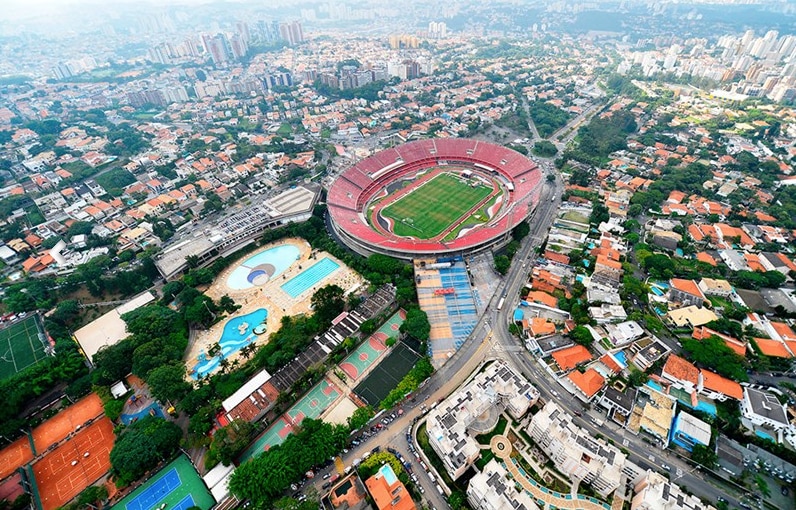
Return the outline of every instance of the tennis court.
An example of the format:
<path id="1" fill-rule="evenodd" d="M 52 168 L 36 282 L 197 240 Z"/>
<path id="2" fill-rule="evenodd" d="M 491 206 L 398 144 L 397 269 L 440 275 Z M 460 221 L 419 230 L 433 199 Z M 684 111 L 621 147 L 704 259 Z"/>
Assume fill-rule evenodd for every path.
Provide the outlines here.
<path id="1" fill-rule="evenodd" d="M 131 500 L 125 504 L 126 510 L 147 510 L 153 507 L 160 501 L 177 489 L 182 484 L 176 468 L 172 468 L 159 478 Z"/>
<path id="2" fill-rule="evenodd" d="M 377 406 L 398 384 L 421 357 L 403 343 L 398 342 L 388 356 L 384 358 L 362 382 L 354 388 L 354 392 L 370 405 Z"/>
<path id="3" fill-rule="evenodd" d="M 399 310 L 380 328 L 348 356 L 339 364 L 340 369 L 351 379 L 355 381 L 361 377 L 387 350 L 386 343 L 387 339 L 397 337 L 399 333 L 399 329 L 405 318 L 405 311 Z"/>
<path id="4" fill-rule="evenodd" d="M 112 507 L 112 510 L 152 510 L 165 503 L 168 510 L 186 510 L 194 505 L 203 510 L 207 510 L 213 506 L 215 502 L 188 458 L 184 455 L 180 455 L 150 479 Z"/>
<path id="5" fill-rule="evenodd" d="M 29 462 L 33 459 L 33 453 L 31 449 L 29 440 L 27 436 L 23 436 L 1 450 L 0 451 L 0 480 L 4 479 L 22 466 Z"/>
<path id="6" fill-rule="evenodd" d="M 0 330 L 0 380 L 6 379 L 44 359 L 47 355 L 46 349 L 49 345 L 48 339 L 38 315 L 34 314 L 21 321 Z"/>
<path id="7" fill-rule="evenodd" d="M 92 393 L 74 404 L 62 410 L 54 416 L 32 430 L 32 436 L 37 453 L 45 452 L 52 445 L 57 443 L 76 431 L 90 420 L 99 416 L 103 413 L 103 406 L 98 394 Z"/>
<path id="8" fill-rule="evenodd" d="M 110 468 L 109 454 L 114 442 L 113 424 L 107 417 L 102 417 L 78 432 L 67 441 L 52 449 L 33 464 L 32 469 L 41 500 L 42 510 L 52 510 L 62 506 L 107 473 Z"/>

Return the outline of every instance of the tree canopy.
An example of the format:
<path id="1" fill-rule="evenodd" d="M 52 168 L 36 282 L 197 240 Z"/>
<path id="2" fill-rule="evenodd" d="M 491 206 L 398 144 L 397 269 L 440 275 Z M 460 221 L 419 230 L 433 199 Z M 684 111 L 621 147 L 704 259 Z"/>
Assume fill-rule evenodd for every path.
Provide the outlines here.
<path id="1" fill-rule="evenodd" d="M 426 313 L 418 307 L 413 307 L 407 311 L 405 320 L 400 327 L 400 332 L 404 333 L 422 342 L 428 341 L 430 333 L 430 324 Z"/>
<path id="2" fill-rule="evenodd" d="M 339 315 L 345 308 L 344 290 L 337 285 L 330 284 L 318 289 L 312 296 L 311 301 L 316 317 L 324 329 L 330 325 L 333 319 Z"/>
<path id="3" fill-rule="evenodd" d="M 712 336 L 706 339 L 700 340 L 689 338 L 682 340 L 683 351 L 686 357 L 696 363 L 702 366 L 715 371 L 719 374 L 737 381 L 744 382 L 748 380 L 748 376 L 744 364 L 744 360 L 730 348 L 726 345 L 722 339 L 716 336 Z"/>
<path id="4" fill-rule="evenodd" d="M 288 436 L 282 444 L 271 448 L 239 466 L 230 479 L 229 490 L 240 499 L 250 499 L 255 508 L 268 508 L 294 480 L 298 479 L 301 475 L 315 466 L 323 464 L 328 458 L 338 453 L 345 446 L 350 431 L 344 426 L 330 424 L 308 418 L 303 421 L 298 431 Z"/>
<path id="5" fill-rule="evenodd" d="M 147 416 L 132 424 L 121 432 L 110 454 L 111 469 L 116 478 L 116 484 L 120 487 L 128 485 L 156 466 L 160 462 L 168 460 L 178 449 L 182 438 L 182 431 L 176 424 L 157 417 Z"/>

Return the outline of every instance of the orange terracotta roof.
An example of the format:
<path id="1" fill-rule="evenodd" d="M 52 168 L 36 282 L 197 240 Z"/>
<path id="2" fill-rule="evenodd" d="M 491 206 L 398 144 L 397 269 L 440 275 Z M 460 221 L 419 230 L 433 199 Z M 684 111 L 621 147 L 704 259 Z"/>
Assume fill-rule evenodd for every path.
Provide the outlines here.
<path id="1" fill-rule="evenodd" d="M 392 485 L 388 484 L 385 476 L 377 473 L 366 480 L 365 485 L 373 498 L 375 505 L 378 510 L 414 510 L 416 506 L 403 483 L 396 479 Z"/>
<path id="2" fill-rule="evenodd" d="M 614 373 L 616 374 L 621 372 L 622 368 L 618 364 L 613 358 L 613 357 L 606 353 L 606 354 L 601 357 L 600 361 Z"/>
<path id="3" fill-rule="evenodd" d="M 738 400 L 743 400 L 743 394 L 742 387 L 738 383 L 713 372 L 703 369 L 701 372 L 703 379 L 703 387 L 713 391 L 718 392 Z"/>
<path id="4" fill-rule="evenodd" d="M 783 264 L 787 266 L 789 270 L 793 270 L 796 271 L 796 263 L 789 259 L 785 254 L 781 253 L 776 253 L 777 257 L 781 260 Z M 794 231 L 792 235 L 796 238 L 796 231 Z"/>
<path id="5" fill-rule="evenodd" d="M 697 260 L 711 265 L 715 267 L 717 264 L 716 260 L 706 252 L 703 251 L 696 254 L 696 258 Z"/>
<path id="6" fill-rule="evenodd" d="M 552 356 L 562 370 L 568 370 L 576 366 L 581 363 L 588 361 L 592 359 L 591 353 L 583 345 L 576 345 L 571 347 L 554 352 Z"/>
<path id="7" fill-rule="evenodd" d="M 545 292 L 537 291 L 530 291 L 527 296 L 526 299 L 528 302 L 539 303 L 550 307 L 557 308 L 558 304 L 558 299 Z"/>
<path id="8" fill-rule="evenodd" d="M 704 240 L 705 236 L 697 224 L 692 224 L 688 226 L 688 231 L 690 235 L 693 240 L 698 242 Z"/>
<path id="9" fill-rule="evenodd" d="M 544 254 L 544 258 L 552 261 L 564 264 L 569 264 L 569 258 L 567 255 L 549 250 L 546 250 Z"/>
<path id="10" fill-rule="evenodd" d="M 760 351 L 764 354 L 768 356 L 784 358 L 789 358 L 793 357 L 784 344 L 776 340 L 760 338 L 754 338 L 755 341 Z"/>
<path id="11" fill-rule="evenodd" d="M 576 370 L 571 372 L 568 377 L 586 396 L 590 398 L 596 394 L 601 389 L 605 382 L 605 379 L 594 369 L 591 368 L 582 373 Z"/>
<path id="12" fill-rule="evenodd" d="M 692 364 L 683 358 L 673 354 L 671 354 L 667 360 L 663 368 L 663 372 L 677 379 L 690 382 L 695 385 L 698 384 L 699 370 Z"/>
<path id="13" fill-rule="evenodd" d="M 530 329 L 531 333 L 535 336 L 546 335 L 550 335 L 556 332 L 555 324 L 544 318 L 538 317 L 533 317 L 530 322 Z"/>
<path id="14" fill-rule="evenodd" d="M 758 255 L 754 254 L 745 253 L 744 257 L 749 268 L 751 271 L 765 272 L 766 268 L 762 264 Z"/>
<path id="15" fill-rule="evenodd" d="M 615 270 L 622 270 L 622 265 L 621 263 L 611 259 L 604 255 L 597 255 L 596 265 L 598 266 L 600 265 L 608 267 Z"/>
<path id="16" fill-rule="evenodd" d="M 778 333 L 783 340 L 791 340 L 796 341 L 796 334 L 793 330 L 788 324 L 781 322 L 773 322 L 772 320 L 771 324 L 772 328 Z"/>
<path id="17" fill-rule="evenodd" d="M 702 297 L 704 300 L 704 295 L 703 293 L 695 281 L 686 279 L 672 278 L 670 282 L 671 287 L 680 291 L 685 292 L 691 295 L 696 296 Z"/>

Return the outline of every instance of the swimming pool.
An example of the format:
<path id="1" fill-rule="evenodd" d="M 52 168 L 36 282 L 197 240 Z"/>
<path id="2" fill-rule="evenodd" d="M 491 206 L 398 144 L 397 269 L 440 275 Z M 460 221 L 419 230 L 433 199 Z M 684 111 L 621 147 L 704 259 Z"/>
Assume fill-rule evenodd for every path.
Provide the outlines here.
<path id="1" fill-rule="evenodd" d="M 327 257 L 325 257 L 307 269 L 303 271 L 281 286 L 281 288 L 293 298 L 295 298 L 315 285 L 339 268 L 339 264 Z"/>
<path id="2" fill-rule="evenodd" d="M 664 294 L 664 292 L 660 289 L 658 287 L 652 286 L 650 287 L 650 291 L 654 294 L 658 296 L 663 296 Z"/>
<path id="3" fill-rule="evenodd" d="M 285 244 L 262 251 L 247 259 L 231 272 L 227 280 L 227 286 L 235 290 L 243 290 L 263 285 L 289 268 L 300 256 L 299 248 L 291 244 Z"/>
<path id="4" fill-rule="evenodd" d="M 387 463 L 382 466 L 379 470 L 379 472 L 382 476 L 389 487 L 392 487 L 397 481 L 397 477 L 394 472 L 391 466 Z"/>
<path id="5" fill-rule="evenodd" d="M 649 381 L 645 384 L 651 388 L 656 390 L 657 391 L 662 393 L 663 392 L 663 388 L 661 385 L 654 381 Z"/>
<path id="6" fill-rule="evenodd" d="M 199 379 L 214 371 L 220 364 L 222 360 L 255 341 L 256 337 L 254 333 L 255 328 L 266 321 L 268 314 L 267 309 L 261 308 L 250 313 L 229 319 L 225 325 L 219 343 L 221 350 L 219 354 L 209 357 L 204 353 L 200 354 L 197 362 L 192 369 L 190 374 L 193 379 Z"/>

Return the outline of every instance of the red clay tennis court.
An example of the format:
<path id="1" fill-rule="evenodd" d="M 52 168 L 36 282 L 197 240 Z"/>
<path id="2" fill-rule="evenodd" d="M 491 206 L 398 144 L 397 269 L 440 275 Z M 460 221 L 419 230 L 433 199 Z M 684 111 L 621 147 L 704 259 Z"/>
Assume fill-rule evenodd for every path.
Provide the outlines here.
<path id="1" fill-rule="evenodd" d="M 35 447 L 38 454 L 44 453 L 48 447 L 64 439 L 71 433 L 76 431 L 78 426 L 102 414 L 103 408 L 101 400 L 94 392 L 63 410 L 37 427 L 33 429 L 32 433 Z"/>
<path id="2" fill-rule="evenodd" d="M 82 429 L 67 441 L 51 451 L 33 465 L 33 471 L 43 510 L 53 510 L 65 504 L 105 474 L 110 468 L 109 455 L 114 442 L 113 424 L 107 417 L 103 417 Z"/>
<path id="3" fill-rule="evenodd" d="M 15 471 L 15 470 L 33 460 L 33 453 L 30 447 L 29 441 L 27 437 L 23 437 L 18 439 L 5 448 L 0 451 L 0 480 L 4 479 Z"/>

